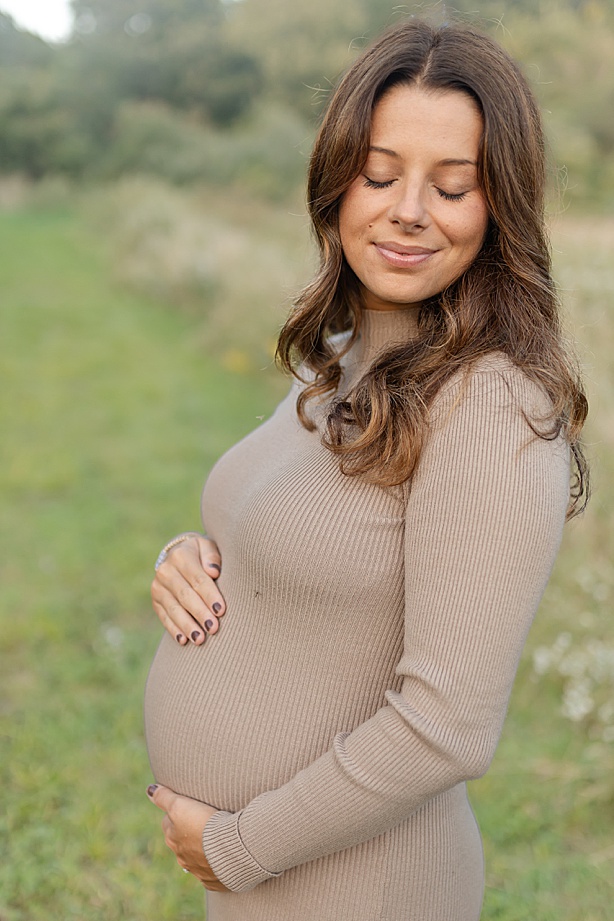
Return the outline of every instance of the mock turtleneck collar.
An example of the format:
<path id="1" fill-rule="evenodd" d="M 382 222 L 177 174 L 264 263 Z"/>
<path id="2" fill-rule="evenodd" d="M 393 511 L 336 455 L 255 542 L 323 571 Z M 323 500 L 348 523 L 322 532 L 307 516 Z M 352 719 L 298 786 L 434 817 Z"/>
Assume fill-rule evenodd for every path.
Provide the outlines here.
<path id="1" fill-rule="evenodd" d="M 380 353 L 391 345 L 404 343 L 418 335 L 418 317 L 419 307 L 385 311 L 363 309 L 359 337 L 348 356 L 348 363 L 347 370 L 353 378 L 356 373 L 362 374 L 376 357 Z"/>

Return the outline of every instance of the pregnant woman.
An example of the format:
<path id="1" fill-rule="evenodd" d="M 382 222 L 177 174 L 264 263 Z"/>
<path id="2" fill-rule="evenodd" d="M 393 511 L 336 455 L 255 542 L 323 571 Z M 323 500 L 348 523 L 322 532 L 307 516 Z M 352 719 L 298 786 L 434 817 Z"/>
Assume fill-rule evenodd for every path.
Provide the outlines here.
<path id="1" fill-rule="evenodd" d="M 459 25 L 438 29 L 412 18 L 385 34 L 353 64 L 332 97 L 310 160 L 308 204 L 322 263 L 281 333 L 277 355 L 296 383 L 271 418 L 222 457 L 208 477 L 201 502 L 205 536 L 181 534 L 161 554 L 152 593 L 166 633 L 151 668 L 146 691 L 146 733 L 154 778 L 148 794 L 163 811 L 166 837 L 179 862 L 207 887 L 207 921 L 478 921 L 483 889 L 482 848 L 464 783 L 486 772 L 497 745 L 520 653 L 554 561 L 566 516 L 580 509 L 586 497 L 585 466 L 578 440 L 587 402 L 562 344 L 543 222 L 543 139 L 536 104 L 518 68 L 492 40 Z"/>

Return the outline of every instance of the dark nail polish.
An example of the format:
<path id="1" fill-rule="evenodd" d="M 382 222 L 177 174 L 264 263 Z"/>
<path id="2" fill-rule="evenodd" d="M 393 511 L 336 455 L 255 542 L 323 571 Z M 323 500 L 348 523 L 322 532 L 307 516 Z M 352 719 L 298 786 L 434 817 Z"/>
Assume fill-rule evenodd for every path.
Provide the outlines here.
<path id="1" fill-rule="evenodd" d="M 221 611 L 221 607 L 222 607 L 220 603 L 217 602 L 212 605 L 212 609 L 215 614 L 217 615 Z"/>
<path id="2" fill-rule="evenodd" d="M 204 625 L 207 631 L 210 631 L 213 626 L 213 621 L 209 619 L 205 621 Z"/>
<path id="3" fill-rule="evenodd" d="M 215 569 L 219 572 L 221 571 L 221 568 L 219 564 L 214 563 L 210 563 L 208 564 L 210 568 Z"/>
<path id="4" fill-rule="evenodd" d="M 153 796 L 158 788 L 158 784 L 154 784 L 147 787 L 147 794 L 148 796 L 153 797 Z"/>
<path id="5" fill-rule="evenodd" d="M 197 631 L 193 631 L 191 634 L 191 637 L 194 642 L 200 638 L 201 634 Z"/>
<path id="6" fill-rule="evenodd" d="M 176 639 L 177 643 L 181 644 L 183 639 L 183 635 L 179 633 L 179 634 L 176 635 Z"/>

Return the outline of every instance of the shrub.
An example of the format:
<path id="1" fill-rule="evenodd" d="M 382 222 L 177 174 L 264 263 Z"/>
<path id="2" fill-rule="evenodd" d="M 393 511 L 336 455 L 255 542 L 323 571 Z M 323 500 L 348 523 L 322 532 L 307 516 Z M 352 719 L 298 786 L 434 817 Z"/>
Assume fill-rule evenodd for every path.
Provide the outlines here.
<path id="1" fill-rule="evenodd" d="M 289 111 L 270 106 L 264 108 L 248 121 L 230 130 L 222 131 L 159 103 L 126 102 L 118 110 L 111 143 L 99 167 L 99 175 L 104 178 L 115 178 L 127 173 L 156 176 L 177 184 L 204 182 L 220 186 L 237 184 L 251 192 L 275 199 L 285 198 L 302 181 L 305 159 L 300 150 L 309 132 L 299 118 Z"/>
<path id="2" fill-rule="evenodd" d="M 206 349 L 219 356 L 234 371 L 246 371 L 271 364 L 278 329 L 283 321 L 289 299 L 308 270 L 305 219 L 240 192 L 218 191 L 207 185 L 184 191 L 149 177 L 131 177 L 89 194 L 83 202 L 91 221 L 110 243 L 112 261 L 119 280 L 198 319 L 198 333 Z"/>

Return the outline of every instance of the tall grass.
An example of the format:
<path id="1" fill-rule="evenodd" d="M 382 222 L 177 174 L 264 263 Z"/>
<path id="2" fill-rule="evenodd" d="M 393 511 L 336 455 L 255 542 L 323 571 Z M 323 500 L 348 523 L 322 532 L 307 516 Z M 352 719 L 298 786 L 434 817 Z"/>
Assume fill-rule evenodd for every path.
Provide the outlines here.
<path id="1" fill-rule="evenodd" d="M 179 872 L 159 833 L 159 816 L 143 793 L 150 778 L 141 729 L 141 688 L 161 630 L 149 609 L 148 590 L 152 560 L 169 534 L 198 525 L 199 490 L 208 468 L 220 453 L 270 411 L 286 384 L 271 371 L 270 345 L 292 292 L 309 271 L 310 251 L 301 210 L 249 203 L 242 195 L 174 190 L 142 180 L 92 193 L 76 207 L 22 206 L 0 215 L 3 356 L 2 361 L 0 566 L 2 650 L 0 725 L 0 920 L 47 921 L 50 917 L 118 921 L 188 921 L 202 917 L 202 893 L 194 880 Z M 489 874 L 483 921 L 603 921 L 610 916 L 613 892 L 614 747 L 595 708 L 575 721 L 564 711 L 565 674 L 534 667 L 536 650 L 552 650 L 563 633 L 568 652 L 584 650 L 589 639 L 612 646 L 612 552 L 614 321 L 612 315 L 614 222 L 564 217 L 555 226 L 557 272 L 588 376 L 592 411 L 588 437 L 596 484 L 595 498 L 584 517 L 568 526 L 559 560 L 524 656 L 501 746 L 490 772 L 470 791 L 484 834 Z M 599 706 L 612 698 L 611 673 L 590 676 Z"/>
<path id="2" fill-rule="evenodd" d="M 310 271 L 310 251 L 303 205 L 299 198 L 276 208 L 244 193 L 218 191 L 209 186 L 194 187 L 187 193 L 149 177 L 129 178 L 86 196 L 82 207 L 89 223 L 110 242 L 110 258 L 116 279 L 133 289 L 194 318 L 207 353 L 218 355 L 227 367 L 251 371 L 271 363 L 277 335 L 295 293 Z"/>

